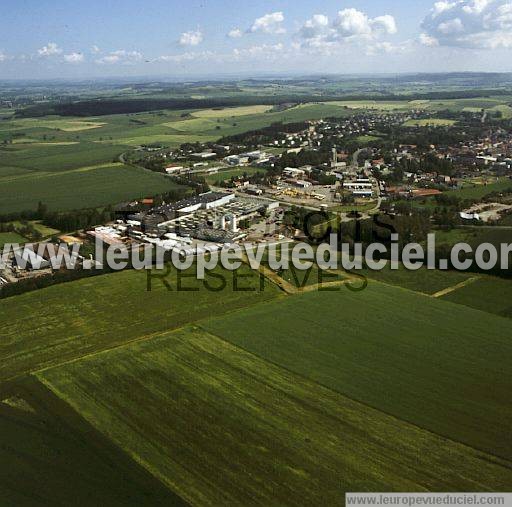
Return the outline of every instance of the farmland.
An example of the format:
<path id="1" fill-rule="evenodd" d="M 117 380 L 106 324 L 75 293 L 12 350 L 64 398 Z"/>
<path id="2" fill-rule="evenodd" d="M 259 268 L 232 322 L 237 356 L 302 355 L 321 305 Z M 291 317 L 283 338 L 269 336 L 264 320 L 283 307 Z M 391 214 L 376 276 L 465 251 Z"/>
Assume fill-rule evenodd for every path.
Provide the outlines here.
<path id="1" fill-rule="evenodd" d="M 429 270 L 425 267 L 415 271 L 406 270 L 401 263 L 398 270 L 392 270 L 389 263 L 383 270 L 371 270 L 367 269 L 359 270 L 356 273 L 366 276 L 371 279 L 404 288 L 410 290 L 430 295 L 452 286 L 456 285 L 474 276 L 469 273 L 453 271 Z"/>
<path id="2" fill-rule="evenodd" d="M 9 266 L 5 269 L 23 281 L 2 290 L 2 296 L 32 290 L 0 300 L 0 444 L 6 485 L 3 500 L 10 504 L 103 503 L 110 505 L 339 505 L 345 491 L 504 491 L 512 485 L 512 373 L 507 360 L 512 357 L 511 282 L 481 274 L 428 270 L 330 271 L 320 276 L 316 266 L 309 275 L 301 270 L 252 271 L 245 265 L 233 272 L 218 268 L 202 282 L 192 268 L 181 278 L 174 268 L 162 273 L 128 270 L 60 283 L 74 276 L 61 270 L 42 280 L 32 268 L 25 271 Z M 497 125 L 497 116 L 482 117 L 481 109 L 509 116 L 511 96 L 492 96 L 463 99 L 421 99 L 413 92 L 400 96 L 378 89 L 387 100 L 358 100 L 357 88 L 349 88 L 354 100 L 330 100 L 323 82 L 305 100 L 279 101 L 288 82 L 263 88 L 244 103 L 236 95 L 252 89 L 250 83 L 220 91 L 213 82 L 194 87 L 192 100 L 173 82 L 145 92 L 139 101 L 136 85 L 99 97 L 63 94 L 58 101 L 23 102 L 18 115 L 5 110 L 0 120 L 0 214 L 14 213 L 0 234 L 0 243 L 21 241 L 60 234 L 41 219 L 83 242 L 86 259 L 93 247 L 80 232 L 111 212 L 107 205 L 173 191 L 178 181 L 159 172 L 171 164 L 208 169 L 219 165 L 217 158 L 251 151 L 289 153 L 266 174 L 278 174 L 284 166 L 317 168 L 306 177 L 333 191 L 333 212 L 366 211 L 372 219 L 385 195 L 365 200 L 348 195 L 329 166 L 333 147 L 352 169 L 365 161 L 365 177 L 379 180 L 410 185 L 409 170 L 444 172 L 446 160 L 418 155 L 442 153 L 444 140 L 457 144 L 466 120 L 470 132 Z M 246 238 L 260 245 L 275 223 L 277 232 L 269 241 L 293 242 L 306 228 L 281 208 L 273 211 L 234 202 L 220 208 L 209 196 L 196 200 L 204 209 L 186 218 L 193 206 L 182 204 L 141 222 L 117 220 L 112 226 L 149 244 L 170 237 L 186 223 L 185 245 L 195 245 L 197 236 L 237 242 Z M 438 244 L 500 242 L 510 235 L 507 227 L 457 227 L 459 205 L 441 197 L 411 202 L 411 208 L 428 207 L 431 215 L 417 216 L 395 205 L 393 211 L 409 238 L 422 242 L 428 229 L 442 230 Z M 474 200 L 512 187 L 504 170 L 491 175 L 476 164 L 464 187 L 444 195 Z M 261 168 L 231 166 L 204 177 L 209 185 L 266 170 Z M 174 215 L 185 218 L 175 229 L 169 222 L 153 235 L 151 218 L 167 220 Z M 305 119 L 351 118 L 343 122 L 325 121 L 303 132 Z M 205 144 L 175 150 L 181 143 L 219 141 L 230 148 Z M 190 191 L 204 192 L 202 175 L 188 182 Z M 43 212 L 97 208 L 63 217 Z M 32 112 L 61 111 L 63 116 L 30 117 Z M 285 179 L 276 177 L 268 186 L 279 188 Z M 273 125 L 277 122 L 301 124 L 288 129 Z M 223 138 L 254 130 L 245 139 Z M 295 83 L 297 94 L 309 90 L 304 84 Z M 169 110 L 151 110 L 161 100 Z M 183 105 L 203 102 L 202 110 Z"/>
<path id="3" fill-rule="evenodd" d="M 0 118 L 0 212 L 34 209 L 41 196 L 55 187 L 56 192 L 44 200 L 52 210 L 77 209 L 86 205 L 85 200 L 90 201 L 91 206 L 114 204 L 121 200 L 169 191 L 170 184 L 155 175 L 149 175 L 135 169 L 128 169 L 71 177 L 66 171 L 110 164 L 123 153 L 141 145 L 159 144 L 173 149 L 186 142 L 206 142 L 268 126 L 277 122 L 289 123 L 331 117 L 345 117 L 363 110 L 383 111 L 425 109 L 433 112 L 444 109 L 461 111 L 465 108 L 478 107 L 482 104 L 490 108 L 507 108 L 507 97 L 490 97 L 481 100 L 473 99 L 434 100 L 354 101 L 309 102 L 282 109 L 266 105 L 256 105 L 222 108 L 165 110 L 96 116 L 72 117 L 46 116 L 39 118 L 18 118 L 7 115 Z M 380 139 L 375 136 L 365 136 L 358 140 L 363 144 Z M 86 199 L 74 192 L 75 188 L 84 188 Z M 38 176 L 52 176 L 52 180 L 36 181 Z M 451 120 L 429 119 L 414 121 L 446 122 Z"/>
<path id="4" fill-rule="evenodd" d="M 162 174 L 153 173 L 140 168 L 127 166 L 117 163 L 78 168 L 65 171 L 53 172 L 38 171 L 32 174 L 0 178 L 0 213 L 5 213 L 37 208 L 38 202 L 42 201 L 47 204 L 48 209 L 57 211 L 99 206 L 166 192 L 176 188 L 176 185 Z"/>
<path id="5" fill-rule="evenodd" d="M 506 490 L 512 479 L 509 463 L 439 437 L 360 404 L 259 358 L 196 328 L 190 327 L 79 361 L 40 372 L 37 378 L 134 459 L 187 501 L 195 505 L 248 505 L 336 505 L 347 491 L 384 490 L 388 491 L 449 490 Z"/>
<path id="6" fill-rule="evenodd" d="M 111 442 L 75 413 L 72 409 L 39 383 L 33 380 L 26 380 L 21 387 L 7 391 L 0 388 L 0 445 L 2 449 L 0 464 L 2 471 L 2 505 L 67 505 L 72 497 L 74 505 L 88 505 L 137 506 L 147 502 L 153 505 L 185 505 L 182 501 L 145 470 L 136 464 Z"/>
<path id="7" fill-rule="evenodd" d="M 490 277 L 481 277 L 473 283 L 443 297 L 443 299 L 502 316 L 512 318 L 512 284 L 510 280 L 506 280 Z"/>
<path id="8" fill-rule="evenodd" d="M 402 289 L 371 282 L 366 290 L 354 293 L 345 289 L 335 292 L 313 292 L 281 301 L 279 306 L 263 304 L 219 319 L 210 319 L 203 324 L 206 330 L 266 359 L 350 397 L 436 433 L 509 459 L 512 455 L 512 444 L 508 422 L 511 415 L 508 394 L 512 385 L 511 370 L 498 367 L 512 352 L 512 323 L 508 320 L 444 301 L 440 301 Z"/>
<path id="9" fill-rule="evenodd" d="M 28 143 L 0 148 L 2 166 L 16 167 L 31 171 L 57 172 L 110 162 L 118 157 L 127 148 L 122 146 L 114 146 L 88 142 L 69 144 L 57 144 L 49 142 L 35 145 Z M 11 170 L 11 175 L 15 172 Z"/>
<path id="10" fill-rule="evenodd" d="M 445 119 L 432 118 L 428 118 L 430 119 L 409 120 L 403 126 L 414 127 L 438 127 L 451 126 L 457 123 L 453 120 Z"/>
<path id="11" fill-rule="evenodd" d="M 222 108 L 206 110 L 200 110 L 193 113 L 193 116 L 200 118 L 221 118 L 232 117 L 245 116 L 257 114 L 265 113 L 271 110 L 273 106 L 259 105 L 254 106 L 250 106 L 244 107 L 244 106 L 232 108 Z"/>
<path id="12" fill-rule="evenodd" d="M 181 279 L 182 291 L 176 292 L 178 280 L 175 271 L 171 271 L 165 279 L 171 290 L 159 279 L 154 279 L 148 293 L 146 272 L 127 271 L 94 277 L 55 286 L 3 300 L 0 305 L 0 319 L 2 323 L 2 341 L 0 345 L 0 380 L 58 362 L 118 345 L 158 331 L 174 328 L 207 316 L 217 311 L 227 311 L 276 297 L 279 290 L 267 284 L 264 291 L 259 291 L 260 283 L 258 276 L 244 267 L 234 280 L 232 272 L 226 273 L 226 286 L 223 292 L 222 307 L 218 306 L 218 291 L 210 290 L 202 283 L 195 279 Z M 206 280 L 213 289 L 221 287 L 220 272 Z M 254 289 L 252 293 L 232 289 L 235 282 L 240 287 Z"/>

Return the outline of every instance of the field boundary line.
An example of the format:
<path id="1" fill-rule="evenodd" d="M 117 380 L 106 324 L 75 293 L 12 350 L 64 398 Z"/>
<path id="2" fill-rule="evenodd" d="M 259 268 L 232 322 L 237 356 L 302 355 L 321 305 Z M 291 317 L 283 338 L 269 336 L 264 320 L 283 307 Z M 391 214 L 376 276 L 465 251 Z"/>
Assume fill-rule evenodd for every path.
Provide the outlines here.
<path id="1" fill-rule="evenodd" d="M 312 379 L 301 373 L 293 370 L 286 366 L 281 365 L 270 359 L 261 356 L 253 352 L 238 344 L 234 344 L 225 338 L 212 331 L 205 328 L 200 324 L 196 324 L 202 331 L 216 337 L 225 342 L 259 359 L 300 378 L 305 381 L 315 384 L 329 391 L 334 394 L 345 398 L 381 414 L 383 414 L 393 419 L 414 427 L 429 434 L 437 437 L 482 454 L 482 459 L 489 457 L 496 459 L 495 464 L 508 469 L 512 469 L 512 459 L 506 458 L 492 453 L 492 452 L 473 446 L 440 433 L 435 432 L 407 419 L 404 419 L 394 414 L 376 407 L 366 402 L 353 397 L 324 384 L 318 380 Z"/>
<path id="2" fill-rule="evenodd" d="M 431 297 L 436 298 L 440 298 L 463 288 L 475 282 L 481 278 L 477 276 L 476 277 L 472 277 L 455 285 L 441 290 L 431 295 Z"/>
<path id="3" fill-rule="evenodd" d="M 171 328 L 145 335 L 140 336 L 136 338 L 116 345 L 111 347 L 100 350 L 97 350 L 69 360 L 56 364 L 33 370 L 26 373 L 24 375 L 33 375 L 39 378 L 39 374 L 52 369 L 61 367 L 102 354 L 111 352 L 118 349 L 140 342 L 148 341 L 160 335 L 179 330 L 191 324 L 187 324 L 176 328 Z M 7 380 L 12 380 L 23 375 L 24 374 L 22 374 Z"/>
<path id="4" fill-rule="evenodd" d="M 15 382 L 24 376 L 31 375 L 37 376 L 39 374 L 52 369 L 71 364 L 105 353 L 111 352 L 118 349 L 137 343 L 151 340 L 161 335 L 184 329 L 191 326 L 201 327 L 200 323 L 209 319 L 206 317 L 201 319 L 185 323 L 177 327 L 171 327 L 148 334 L 139 336 L 135 338 L 104 349 L 93 351 L 86 354 L 75 357 L 62 362 L 27 371 L 5 379 L 0 380 L 0 385 L 7 382 Z M 221 315 L 223 317 L 241 311 L 279 299 L 283 298 L 282 293 L 277 293 L 276 297 L 238 308 L 233 309 Z"/>

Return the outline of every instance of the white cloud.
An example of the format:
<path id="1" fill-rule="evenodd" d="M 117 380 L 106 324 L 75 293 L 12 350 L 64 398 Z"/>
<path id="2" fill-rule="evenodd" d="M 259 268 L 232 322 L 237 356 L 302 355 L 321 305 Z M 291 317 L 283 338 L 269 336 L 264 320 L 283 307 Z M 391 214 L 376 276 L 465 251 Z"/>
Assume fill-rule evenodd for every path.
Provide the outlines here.
<path id="1" fill-rule="evenodd" d="M 70 63 L 79 63 L 84 61 L 84 55 L 80 53 L 76 52 L 72 52 L 74 53 L 67 54 L 63 56 L 65 62 Z"/>
<path id="2" fill-rule="evenodd" d="M 429 15 L 422 22 L 423 34 L 420 38 L 420 42 L 430 46 L 434 40 L 441 46 L 481 49 L 512 48 L 512 0 L 457 0 L 452 2 L 444 1 L 435 3 Z"/>
<path id="3" fill-rule="evenodd" d="M 91 52 L 96 54 L 100 53 L 100 49 L 97 45 L 93 45 L 91 48 Z"/>
<path id="4" fill-rule="evenodd" d="M 420 33 L 419 40 L 420 44 L 430 47 L 434 47 L 439 46 L 439 41 L 435 38 L 428 35 L 424 33 Z"/>
<path id="5" fill-rule="evenodd" d="M 455 18 L 439 24 L 437 30 L 443 34 L 448 35 L 454 34 L 456 33 L 460 33 L 464 31 L 464 26 L 460 18 Z"/>
<path id="6" fill-rule="evenodd" d="M 7 55 L 1 50 L 0 51 L 0 62 L 2 62 L 8 59 Z"/>
<path id="7" fill-rule="evenodd" d="M 457 5 L 457 1 L 455 2 L 441 1 L 439 1 L 434 4 L 432 11 L 433 16 L 436 16 L 446 11 L 451 9 Z"/>
<path id="8" fill-rule="evenodd" d="M 462 7 L 463 11 L 469 14 L 478 14 L 482 13 L 485 9 L 491 2 L 493 0 L 474 0 L 472 5 L 466 5 Z"/>
<path id="9" fill-rule="evenodd" d="M 371 20 L 370 23 L 374 30 L 381 30 L 387 34 L 393 34 L 397 33 L 397 27 L 396 22 L 393 16 L 389 15 L 382 15 L 384 16 L 379 16 Z"/>
<path id="10" fill-rule="evenodd" d="M 372 36 L 379 32 L 386 34 L 394 34 L 398 31 L 394 17 L 388 14 L 373 18 L 369 18 L 365 13 L 353 8 L 349 8 L 338 12 L 338 16 L 333 25 L 340 35 L 344 37 L 359 36 Z"/>
<path id="11" fill-rule="evenodd" d="M 377 41 L 368 45 L 366 49 L 366 53 L 368 56 L 372 56 L 380 54 L 389 54 L 396 55 L 405 53 L 411 50 L 412 46 L 411 41 L 404 41 L 399 44 L 395 44 L 386 41 L 382 42 Z"/>
<path id="12" fill-rule="evenodd" d="M 326 55 L 333 54 L 346 44 L 362 45 L 364 51 L 373 53 L 385 51 L 390 52 L 393 47 L 391 43 L 379 40 L 384 36 L 395 34 L 398 30 L 393 16 L 387 14 L 372 18 L 363 12 L 353 8 L 349 8 L 338 12 L 337 16 L 331 24 L 326 15 L 318 14 L 304 23 L 297 34 L 302 40 L 301 47 L 311 52 L 316 52 Z"/>
<path id="13" fill-rule="evenodd" d="M 176 63 L 180 64 L 191 61 L 197 62 L 200 61 L 205 62 L 217 60 L 222 60 L 222 56 L 210 51 L 203 51 L 199 52 L 190 52 L 174 55 L 165 55 L 158 57 L 155 61 Z"/>
<path id="14" fill-rule="evenodd" d="M 353 8 L 349 8 L 338 12 L 338 15 L 334 25 L 339 34 L 344 37 L 348 37 L 358 35 L 370 35 L 372 31 L 369 18 L 366 14 Z"/>
<path id="15" fill-rule="evenodd" d="M 241 29 L 237 28 L 235 28 L 228 33 L 228 37 L 231 38 L 235 39 L 236 38 L 241 38 L 243 35 L 243 33 Z"/>
<path id="16" fill-rule="evenodd" d="M 269 34 L 282 34 L 286 32 L 286 31 L 282 25 L 284 21 L 284 16 L 282 12 L 275 12 L 273 13 L 267 14 L 255 20 L 250 30 L 253 33 L 257 32 L 261 32 Z"/>
<path id="17" fill-rule="evenodd" d="M 329 20 L 327 16 L 320 14 L 316 14 L 310 19 L 306 21 L 300 30 L 300 34 L 303 38 L 308 39 L 312 39 L 319 36 L 323 35 L 327 32 L 329 25 Z"/>
<path id="18" fill-rule="evenodd" d="M 179 40 L 179 44 L 183 46 L 196 46 L 200 44 L 203 40 L 203 36 L 202 31 L 198 30 L 196 31 L 192 31 L 186 32 L 182 34 Z"/>
<path id="19" fill-rule="evenodd" d="M 255 45 L 247 48 L 239 49 L 235 49 L 233 52 L 234 57 L 240 59 L 250 58 L 265 59 L 273 59 L 277 58 L 281 56 L 284 49 L 284 44 L 280 43 L 279 44 L 269 45 L 265 44 L 261 45 Z"/>
<path id="20" fill-rule="evenodd" d="M 39 56 L 43 57 L 47 57 L 57 55 L 62 53 L 62 49 L 58 47 L 58 45 L 57 44 L 53 42 L 49 42 L 47 45 L 42 47 L 43 48 L 38 49 L 38 52 Z"/>
<path id="21" fill-rule="evenodd" d="M 136 51 L 117 50 L 110 53 L 95 61 L 99 64 L 120 64 L 127 65 L 134 64 L 141 61 L 143 57 L 140 52 Z"/>

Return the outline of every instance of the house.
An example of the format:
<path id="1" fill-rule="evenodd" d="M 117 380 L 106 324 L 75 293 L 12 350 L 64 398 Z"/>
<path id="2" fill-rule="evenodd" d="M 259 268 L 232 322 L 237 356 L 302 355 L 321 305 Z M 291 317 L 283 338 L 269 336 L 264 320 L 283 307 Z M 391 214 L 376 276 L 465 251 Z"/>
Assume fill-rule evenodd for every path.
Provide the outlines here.
<path id="1" fill-rule="evenodd" d="M 288 167 L 283 170 L 283 176 L 285 176 L 293 178 L 297 178 L 302 177 L 306 174 L 304 170 L 295 168 Z"/>
<path id="2" fill-rule="evenodd" d="M 166 173 L 169 174 L 178 174 L 182 171 L 184 170 L 184 166 L 180 165 L 172 164 L 165 168 Z"/>

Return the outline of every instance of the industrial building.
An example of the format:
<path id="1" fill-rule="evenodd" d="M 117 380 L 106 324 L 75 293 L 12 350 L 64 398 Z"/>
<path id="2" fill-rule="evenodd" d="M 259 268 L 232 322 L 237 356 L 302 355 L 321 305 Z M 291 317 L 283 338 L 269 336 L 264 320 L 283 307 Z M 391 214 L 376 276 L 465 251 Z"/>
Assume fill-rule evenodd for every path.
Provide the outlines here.
<path id="1" fill-rule="evenodd" d="M 160 206 L 152 209 L 148 212 L 135 214 L 128 217 L 129 219 L 141 222 L 142 229 L 147 232 L 155 231 L 159 224 L 172 220 L 181 215 L 191 213 L 201 209 L 212 209 L 226 204 L 235 198 L 234 194 L 221 193 L 217 192 L 208 192 L 199 195 L 173 203 Z"/>

